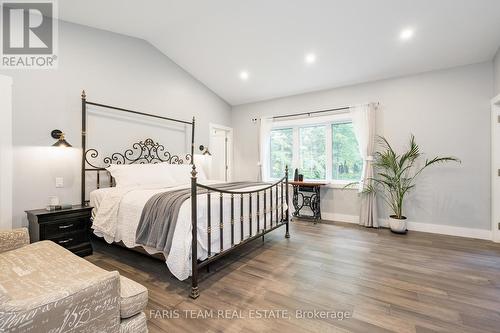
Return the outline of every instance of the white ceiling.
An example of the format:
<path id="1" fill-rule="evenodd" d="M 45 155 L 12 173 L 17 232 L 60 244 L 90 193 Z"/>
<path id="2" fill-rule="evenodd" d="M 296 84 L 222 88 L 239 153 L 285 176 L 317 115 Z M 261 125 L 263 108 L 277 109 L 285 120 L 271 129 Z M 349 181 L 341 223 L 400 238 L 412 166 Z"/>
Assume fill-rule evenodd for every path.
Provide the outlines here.
<path id="1" fill-rule="evenodd" d="M 150 0 L 146 1 L 128 0 L 72 0 L 59 2 L 59 17 L 64 20 L 145 39 L 232 105 L 240 104 L 300 93 L 490 60 L 500 45 L 500 0 Z M 399 41 L 399 32 L 407 26 L 415 29 L 414 39 L 404 42 Z M 304 56 L 313 51 L 318 59 L 313 65 L 305 65 Z M 243 82 L 238 75 L 243 70 L 249 71 L 249 79 Z"/>

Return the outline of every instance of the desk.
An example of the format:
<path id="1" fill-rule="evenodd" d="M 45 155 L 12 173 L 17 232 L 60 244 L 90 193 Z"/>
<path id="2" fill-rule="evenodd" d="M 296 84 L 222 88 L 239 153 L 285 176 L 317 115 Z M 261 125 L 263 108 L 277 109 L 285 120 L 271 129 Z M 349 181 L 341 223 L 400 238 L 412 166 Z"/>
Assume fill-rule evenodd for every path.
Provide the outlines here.
<path id="1" fill-rule="evenodd" d="M 320 190 L 322 185 L 323 187 L 327 183 L 309 182 L 305 182 L 293 181 L 289 183 L 293 186 L 293 203 L 295 210 L 293 216 L 301 218 L 313 218 L 315 223 L 319 220 L 321 220 L 320 195 Z M 300 210 L 305 207 L 308 207 L 312 210 L 313 214 L 312 216 L 308 215 L 301 215 Z"/>

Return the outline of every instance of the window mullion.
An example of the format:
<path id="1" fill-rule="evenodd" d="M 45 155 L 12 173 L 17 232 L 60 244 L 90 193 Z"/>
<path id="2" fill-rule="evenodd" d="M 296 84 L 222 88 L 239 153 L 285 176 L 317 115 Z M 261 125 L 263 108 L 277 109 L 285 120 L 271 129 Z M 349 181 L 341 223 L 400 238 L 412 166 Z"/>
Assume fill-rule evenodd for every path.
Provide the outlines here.
<path id="1" fill-rule="evenodd" d="M 325 137 L 326 143 L 325 142 L 326 166 L 326 181 L 329 182 L 332 180 L 333 156 L 332 157 L 333 146 L 332 148 L 333 137 L 332 124 L 327 124 L 326 127 L 326 133 Z"/>
<path id="2" fill-rule="evenodd" d="M 300 145 L 299 132 L 299 128 L 297 127 L 293 127 L 293 144 L 292 165 L 292 169 L 299 168 L 300 168 Z"/>

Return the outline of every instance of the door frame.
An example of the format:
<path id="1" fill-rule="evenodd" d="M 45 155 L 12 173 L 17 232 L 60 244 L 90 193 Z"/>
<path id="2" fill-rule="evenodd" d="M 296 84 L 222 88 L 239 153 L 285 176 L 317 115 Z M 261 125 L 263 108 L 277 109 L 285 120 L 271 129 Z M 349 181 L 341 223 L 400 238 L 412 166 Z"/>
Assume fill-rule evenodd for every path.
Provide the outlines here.
<path id="1" fill-rule="evenodd" d="M 6 98 L 2 97 L 0 101 L 0 107 L 2 111 L 0 114 L 0 140 L 0 223 L 0 229 L 11 229 L 13 224 L 13 166 L 12 119 L 12 87 L 13 81 L 11 77 L 3 75 L 0 75 L 0 89 L 6 89 Z"/>
<path id="2" fill-rule="evenodd" d="M 219 130 L 223 130 L 228 132 L 227 161 L 227 181 L 232 181 L 233 173 L 232 167 L 233 165 L 233 128 L 227 126 L 214 123 L 209 123 L 209 150 L 211 146 L 212 148 L 213 140 L 212 135 L 213 131 L 219 129 Z"/>
<path id="3" fill-rule="evenodd" d="M 500 205 L 495 205 L 496 201 L 500 203 L 500 128 L 500 94 L 491 100 L 491 178 L 491 235 L 493 242 L 500 242 L 500 232 L 499 228 L 500 218 Z"/>

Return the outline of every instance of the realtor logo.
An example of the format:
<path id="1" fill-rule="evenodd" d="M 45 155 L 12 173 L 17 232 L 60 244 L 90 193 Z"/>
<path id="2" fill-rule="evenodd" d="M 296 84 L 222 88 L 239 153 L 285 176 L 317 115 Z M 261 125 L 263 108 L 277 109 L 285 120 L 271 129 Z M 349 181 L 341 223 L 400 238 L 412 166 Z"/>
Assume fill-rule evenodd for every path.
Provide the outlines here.
<path id="1" fill-rule="evenodd" d="M 40 1 L 36 1 L 2 0 L 1 5 L 2 12 L 1 15 L 2 20 L 1 29 L 2 43 L 1 68 L 22 68 L 26 69 L 37 68 L 55 68 L 57 64 L 56 45 L 57 47 L 57 22 L 55 2 L 50 0 Z"/>

